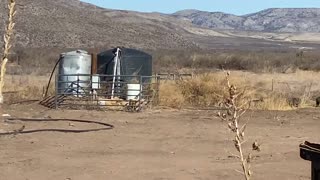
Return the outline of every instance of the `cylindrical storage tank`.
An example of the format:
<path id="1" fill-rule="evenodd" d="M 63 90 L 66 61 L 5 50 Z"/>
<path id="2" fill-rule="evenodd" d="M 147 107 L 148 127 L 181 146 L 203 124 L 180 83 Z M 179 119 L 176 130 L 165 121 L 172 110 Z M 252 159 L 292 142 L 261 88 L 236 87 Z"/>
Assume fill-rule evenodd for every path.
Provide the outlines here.
<path id="1" fill-rule="evenodd" d="M 120 64 L 121 64 L 120 74 L 126 76 L 134 75 L 139 76 L 152 76 L 152 56 L 142 51 L 126 48 L 121 48 Z M 116 49 L 112 49 L 100 53 L 97 57 L 97 64 L 98 68 L 97 73 L 99 74 L 112 75 L 115 73 L 113 72 L 114 66 L 114 60 Z M 139 82 L 139 80 L 131 77 L 125 77 L 127 78 L 122 78 L 122 80 L 127 82 L 128 83 L 132 83 Z M 145 78 L 144 77 L 143 82 L 150 81 L 151 81 L 151 78 Z"/>
<path id="2" fill-rule="evenodd" d="M 86 88 L 90 86 L 90 78 L 91 70 L 92 56 L 85 51 L 80 50 L 69 52 L 60 54 L 59 72 L 58 70 L 59 75 L 58 90 L 59 94 L 74 94 L 76 95 L 83 94 Z"/>

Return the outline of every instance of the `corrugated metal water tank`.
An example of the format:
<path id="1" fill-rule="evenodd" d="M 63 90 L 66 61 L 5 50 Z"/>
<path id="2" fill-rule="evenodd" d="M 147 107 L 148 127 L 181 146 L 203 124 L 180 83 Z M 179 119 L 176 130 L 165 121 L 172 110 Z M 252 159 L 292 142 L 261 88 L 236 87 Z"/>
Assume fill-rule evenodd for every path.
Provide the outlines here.
<path id="1" fill-rule="evenodd" d="M 90 84 L 90 77 L 91 71 L 92 57 L 88 52 L 80 50 L 76 50 L 78 51 L 73 51 L 65 53 L 60 54 L 59 72 L 58 70 L 59 75 L 58 92 L 61 94 L 66 92 L 75 94 L 82 93 L 84 88 L 88 87 Z M 79 75 L 78 77 L 77 74 L 84 74 L 88 74 L 88 76 L 83 76 Z M 65 75 L 70 75 L 73 74 L 77 76 L 75 76 L 62 76 Z"/>
<path id="2" fill-rule="evenodd" d="M 120 73 L 122 75 L 127 75 L 148 76 L 152 76 L 152 56 L 142 51 L 126 48 L 121 48 L 121 53 L 120 62 L 121 66 Z M 98 67 L 97 74 L 113 75 L 114 62 L 113 60 L 115 56 L 116 49 L 112 49 L 99 53 L 97 57 L 97 63 Z M 133 79 L 128 77 L 122 80 L 129 81 Z M 145 81 L 149 81 L 152 79 L 148 78 L 146 78 L 142 80 Z"/>

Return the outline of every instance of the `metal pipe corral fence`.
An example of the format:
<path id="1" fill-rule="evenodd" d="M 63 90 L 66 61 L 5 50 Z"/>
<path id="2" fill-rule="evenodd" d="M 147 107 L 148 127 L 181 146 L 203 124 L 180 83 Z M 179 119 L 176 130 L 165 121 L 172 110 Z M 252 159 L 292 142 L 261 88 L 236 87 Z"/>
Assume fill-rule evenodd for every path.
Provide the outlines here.
<path id="1" fill-rule="evenodd" d="M 42 104 L 48 107 L 54 108 L 77 109 L 115 110 L 130 111 L 136 112 L 140 111 L 144 108 L 155 104 L 159 102 L 159 86 L 160 80 L 159 76 L 118 75 L 114 76 L 115 75 L 83 74 L 57 74 L 55 85 L 55 96 L 50 98 L 50 97 L 42 101 Z M 116 83 L 113 82 L 114 78 L 116 79 Z"/>

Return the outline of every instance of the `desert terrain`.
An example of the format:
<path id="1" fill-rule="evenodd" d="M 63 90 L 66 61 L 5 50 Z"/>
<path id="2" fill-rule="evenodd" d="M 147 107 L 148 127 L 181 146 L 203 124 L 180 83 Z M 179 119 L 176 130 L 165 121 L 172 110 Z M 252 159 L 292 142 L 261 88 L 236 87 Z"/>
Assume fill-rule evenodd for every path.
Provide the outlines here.
<path id="1" fill-rule="evenodd" d="M 239 121 L 242 125 L 247 123 L 243 147 L 245 154 L 252 153 L 251 166 L 252 178 L 260 180 L 305 180 L 311 178 L 311 163 L 300 158 L 299 145 L 306 141 L 320 143 L 320 107 L 316 107 L 316 99 L 320 97 L 320 47 L 319 8 L 273 8 L 245 15 L 236 15 L 220 12 L 210 12 L 195 10 L 185 10 L 170 14 L 138 12 L 103 8 L 77 0 L 25 0 L 18 3 L 15 14 L 12 7 L 8 28 L 6 24 L 8 7 L 3 2 L 0 7 L 0 34 L 6 33 L 5 39 L 0 39 L 5 51 L 0 53 L 4 60 L 8 58 L 7 73 L 4 79 L 4 102 L 0 107 L 0 179 L 9 180 L 103 180 L 107 179 L 118 180 L 204 180 L 221 179 L 225 180 L 244 179 L 234 143 L 234 134 L 230 130 L 230 125 L 217 116 L 221 102 L 230 102 L 227 95 L 232 94 L 226 82 L 226 71 L 230 72 L 230 82 L 241 92 L 240 99 L 236 105 L 246 102 L 251 105 Z M 43 99 L 48 79 L 61 53 L 81 49 L 95 55 L 115 47 L 124 47 L 142 50 L 153 56 L 152 73 L 191 74 L 188 79 L 161 80 L 157 90 L 158 104 L 145 108 L 139 113 L 107 110 L 100 107 L 90 111 L 86 109 L 72 110 L 65 108 L 49 109 L 38 104 Z M 54 79 L 48 87 L 48 95 L 52 97 L 56 95 Z M 102 123 L 112 124 L 112 128 L 92 131 L 92 129 L 101 128 Z M 252 142 L 257 142 L 261 150 L 252 152 Z M 75 118 L 89 123 L 74 122 Z M 300 100 L 294 105 L 292 100 Z M 54 121 L 61 118 L 65 121 Z"/>
<path id="2" fill-rule="evenodd" d="M 67 179 L 71 180 L 104 179 L 116 179 L 120 180 L 133 179 L 150 180 L 197 179 L 201 180 L 218 179 L 242 179 L 242 175 L 235 170 L 241 170 L 238 160 L 230 154 L 236 154 L 232 142 L 233 136 L 228 130 L 226 123 L 216 117 L 217 111 L 213 110 L 178 110 L 158 108 L 138 113 L 87 111 L 49 110 L 33 103 L 33 104 L 16 105 L 6 106 L 4 111 L 13 117 L 34 118 L 70 118 L 92 120 L 114 124 L 114 129 L 105 131 L 74 134 L 73 133 L 43 132 L 5 136 L 0 136 L 0 175 L 1 179 L 18 180 Z M 299 144 L 307 140 L 313 142 L 320 142 L 320 122 L 319 109 L 312 108 L 287 111 L 249 111 L 244 118 L 250 120 L 247 130 L 247 142 L 245 147 L 248 151 L 251 146 L 250 142 L 256 140 L 261 143 L 261 152 L 254 153 L 254 159 L 252 163 L 253 179 L 267 180 L 272 179 L 276 180 L 295 179 L 299 180 L 310 179 L 310 163 L 299 158 Z M 83 129 L 94 128 L 93 125 L 63 122 L 51 122 L 33 123 L 20 122 L 10 123 L 2 121 L 1 131 L 8 131 L 25 125 L 25 130 L 54 128 L 67 129 Z"/>

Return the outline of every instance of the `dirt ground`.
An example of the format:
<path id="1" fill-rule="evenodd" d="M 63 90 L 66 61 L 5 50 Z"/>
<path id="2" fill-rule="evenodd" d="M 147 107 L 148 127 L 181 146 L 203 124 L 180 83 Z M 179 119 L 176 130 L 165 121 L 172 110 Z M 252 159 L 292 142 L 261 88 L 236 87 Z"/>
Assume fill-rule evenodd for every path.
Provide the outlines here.
<path id="1" fill-rule="evenodd" d="M 211 180 L 215 179 L 234 180 L 242 179 L 242 175 L 235 171 L 241 169 L 238 160 L 232 157 L 230 153 L 236 153 L 232 143 L 232 134 L 226 129 L 226 124 L 215 117 L 216 111 L 179 110 L 171 110 L 155 109 L 140 113 L 108 112 L 84 111 L 50 110 L 34 104 L 32 105 L 21 105 L 5 107 L 5 112 L 14 117 L 35 118 L 75 118 L 100 121 L 113 124 L 115 128 L 111 130 L 76 134 L 55 132 L 43 132 L 5 136 L 0 136 L 0 179 L 9 180 L 103 180 L 107 179 L 120 180 L 134 179 L 139 180 L 197 180 Z M 310 179 L 310 162 L 300 159 L 298 145 L 306 140 L 320 143 L 320 109 L 302 109 L 288 112 L 262 111 L 248 112 L 245 117 L 251 120 L 247 128 L 248 146 L 250 149 L 250 142 L 256 140 L 262 143 L 262 152 L 254 154 L 255 158 L 252 164 L 252 168 L 254 179 L 265 180 L 277 180 Z M 85 129 L 95 127 L 95 125 L 63 122 L 48 122 L 38 123 L 32 122 L 6 123 L 2 120 L 0 130 L 4 131 L 21 127 L 22 123 L 26 126 L 25 130 L 49 128 L 78 129 Z"/>

